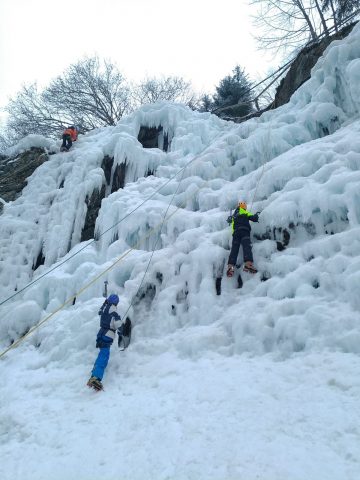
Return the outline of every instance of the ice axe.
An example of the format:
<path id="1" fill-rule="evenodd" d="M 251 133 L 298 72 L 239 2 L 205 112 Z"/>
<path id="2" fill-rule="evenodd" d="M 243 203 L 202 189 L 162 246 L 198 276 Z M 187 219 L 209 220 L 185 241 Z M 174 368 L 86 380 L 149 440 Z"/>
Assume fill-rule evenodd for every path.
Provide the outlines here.
<path id="1" fill-rule="evenodd" d="M 108 281 L 106 280 L 105 279 L 104 284 L 103 297 L 107 298 L 108 296 Z"/>

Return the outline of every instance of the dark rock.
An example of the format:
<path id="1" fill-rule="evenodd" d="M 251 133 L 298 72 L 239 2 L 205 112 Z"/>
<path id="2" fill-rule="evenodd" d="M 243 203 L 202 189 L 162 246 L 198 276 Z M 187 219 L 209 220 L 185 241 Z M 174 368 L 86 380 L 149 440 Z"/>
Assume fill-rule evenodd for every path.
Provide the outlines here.
<path id="1" fill-rule="evenodd" d="M 277 241 L 276 240 L 277 250 L 279 251 L 283 251 L 285 248 L 283 244 L 281 242 Z"/>
<path id="2" fill-rule="evenodd" d="M 270 273 L 266 271 L 261 274 L 261 279 L 260 277 L 261 282 L 264 282 L 270 279 L 271 277 Z"/>
<path id="3" fill-rule="evenodd" d="M 290 241 L 290 234 L 286 228 L 282 229 L 281 227 L 277 229 L 275 228 L 273 229 L 274 233 L 274 238 L 275 238 L 277 246 L 277 250 L 279 251 L 283 251 L 288 245 Z M 280 241 L 276 240 L 278 233 L 281 234 L 282 232 L 282 241 Z"/>
<path id="4" fill-rule="evenodd" d="M 85 201 L 87 205 L 87 212 L 84 225 L 81 236 L 81 241 L 85 241 L 94 238 L 95 225 L 98 214 L 101 204 L 102 200 L 105 196 L 105 186 L 104 184 L 100 190 L 94 190 L 90 198 L 87 196 Z"/>
<path id="5" fill-rule="evenodd" d="M 323 54 L 325 50 L 332 41 L 345 38 L 352 30 L 355 24 L 354 23 L 345 27 L 337 33 L 327 38 L 324 38 L 315 44 L 311 44 L 302 49 L 292 64 L 286 76 L 282 79 L 276 93 L 273 108 L 276 108 L 288 102 L 295 91 L 306 81 L 310 78 L 312 69 L 318 60 Z"/>
<path id="6" fill-rule="evenodd" d="M 281 81 L 277 88 L 274 101 L 266 107 L 258 111 L 249 113 L 248 115 L 242 115 L 236 111 L 237 105 L 226 107 L 222 113 L 221 117 L 225 120 L 233 121 L 236 123 L 242 123 L 254 117 L 258 117 L 267 111 L 288 103 L 291 97 L 300 86 L 310 78 L 311 74 L 311 70 L 322 55 L 330 43 L 335 40 L 340 40 L 346 37 L 351 31 L 357 22 L 346 26 L 335 34 L 327 38 L 324 38 L 315 43 L 311 43 L 302 49 L 292 63 L 290 68 L 285 76 Z M 327 127 L 324 127 L 323 136 L 328 135 L 330 133 Z"/>
<path id="7" fill-rule="evenodd" d="M 222 277 L 217 277 L 216 280 L 215 285 L 216 289 L 216 293 L 217 295 L 221 295 L 221 287 Z"/>
<path id="8" fill-rule="evenodd" d="M 124 188 L 125 183 L 126 167 L 126 160 L 125 162 L 120 164 L 116 165 L 114 173 L 113 178 L 111 189 L 111 193 L 112 193 L 122 188 Z"/>
<path id="9" fill-rule="evenodd" d="M 95 232 L 95 225 L 101 205 L 101 203 L 106 194 L 106 188 L 105 183 L 100 190 L 97 189 L 92 192 L 91 196 L 86 198 L 87 212 L 84 225 L 81 236 L 81 241 L 85 241 L 93 238 L 98 241 L 101 232 Z M 116 165 L 115 169 L 112 176 L 112 171 L 114 163 L 114 158 L 107 155 L 103 159 L 101 166 L 104 172 L 106 183 L 109 187 L 111 183 L 111 194 L 123 187 L 124 189 L 127 164 L 126 162 Z M 116 236 L 114 236 L 113 241 L 116 241 Z"/>
<path id="10" fill-rule="evenodd" d="M 43 255 L 43 251 L 42 248 L 37 257 L 37 258 L 32 267 L 32 268 L 34 272 L 37 268 L 45 263 L 45 257 Z"/>
<path id="11" fill-rule="evenodd" d="M 2 157 L 0 164 L 0 198 L 7 202 L 12 201 L 19 197 L 27 182 L 27 178 L 31 176 L 34 171 L 43 163 L 49 159 L 49 156 L 43 148 L 33 147 L 31 149 L 18 155 L 15 157 Z M 0 211 L 2 211 L 3 207 L 2 203 L 0 203 Z"/>
<path id="12" fill-rule="evenodd" d="M 111 177 L 111 172 L 114 160 L 114 158 L 107 155 L 103 158 L 103 160 L 101 166 L 104 172 L 107 185 L 110 185 Z"/>
<path id="13" fill-rule="evenodd" d="M 288 246 L 288 245 L 290 241 L 290 234 L 286 228 L 284 228 L 283 233 L 283 243 L 284 247 Z"/>
<path id="14" fill-rule="evenodd" d="M 115 192 L 121 188 L 124 188 L 125 182 L 126 170 L 127 164 L 125 159 L 125 162 L 118 165 L 116 165 L 112 180 L 111 189 L 111 193 Z M 110 185 L 111 179 L 112 170 L 114 162 L 114 157 L 105 156 L 102 162 L 101 166 L 104 171 L 106 181 L 107 185 Z"/>
<path id="15" fill-rule="evenodd" d="M 153 284 L 146 284 L 138 290 L 137 294 L 135 295 L 134 304 L 138 304 L 140 301 L 144 300 L 148 303 L 149 307 L 154 298 L 156 294 L 156 286 Z"/>
<path id="16" fill-rule="evenodd" d="M 138 136 L 138 140 L 144 148 L 158 148 L 162 147 L 163 151 L 167 152 L 169 147 L 169 142 L 168 135 L 164 132 L 163 141 L 163 145 L 160 146 L 159 139 L 160 134 L 164 131 L 162 126 L 156 127 L 149 127 L 141 126 Z"/>

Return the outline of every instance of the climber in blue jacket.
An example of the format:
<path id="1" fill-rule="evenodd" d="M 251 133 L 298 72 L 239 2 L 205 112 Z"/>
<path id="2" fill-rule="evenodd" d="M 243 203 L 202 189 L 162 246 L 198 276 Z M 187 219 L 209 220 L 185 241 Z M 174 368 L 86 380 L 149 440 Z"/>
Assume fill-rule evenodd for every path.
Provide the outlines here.
<path id="1" fill-rule="evenodd" d="M 123 334 L 122 330 L 123 324 L 120 316 L 117 312 L 117 306 L 119 302 L 119 298 L 117 294 L 112 294 L 105 300 L 98 313 L 100 316 L 100 329 L 98 332 L 96 340 L 96 347 L 100 349 L 98 356 L 96 360 L 89 380 L 87 385 L 96 389 L 97 390 L 103 390 L 102 379 L 110 357 L 110 349 L 115 337 L 115 332 L 117 332 L 120 337 Z"/>

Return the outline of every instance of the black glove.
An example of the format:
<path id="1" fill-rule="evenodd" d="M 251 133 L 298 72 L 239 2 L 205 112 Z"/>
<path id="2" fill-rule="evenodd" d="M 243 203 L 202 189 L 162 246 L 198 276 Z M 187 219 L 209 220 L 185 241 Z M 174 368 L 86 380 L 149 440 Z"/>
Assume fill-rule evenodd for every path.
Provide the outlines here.
<path id="1" fill-rule="evenodd" d="M 231 216 L 230 215 L 227 219 L 227 223 L 230 224 L 232 223 L 233 217 Z"/>

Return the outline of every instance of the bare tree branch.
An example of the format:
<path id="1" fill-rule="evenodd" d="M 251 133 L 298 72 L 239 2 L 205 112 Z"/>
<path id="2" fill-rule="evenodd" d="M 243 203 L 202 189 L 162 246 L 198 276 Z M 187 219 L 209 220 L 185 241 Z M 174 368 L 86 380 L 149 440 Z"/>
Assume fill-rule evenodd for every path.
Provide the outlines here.
<path id="1" fill-rule="evenodd" d="M 259 43 L 260 48 L 270 49 L 290 55 L 310 41 L 314 42 L 325 35 L 327 38 L 332 30 L 338 31 L 339 27 L 344 25 L 349 22 L 349 15 L 360 10 L 360 0 L 250 0 L 250 4 L 257 8 L 257 10 L 253 17 L 255 26 L 262 32 L 255 37 Z M 324 15 L 324 11 L 330 11 L 331 15 L 326 19 Z"/>
<path id="2" fill-rule="evenodd" d="M 180 77 L 168 77 L 163 76 L 159 77 L 153 77 L 145 79 L 134 87 L 133 96 L 135 103 L 138 105 L 149 103 L 153 103 L 164 100 L 182 103 L 190 106 L 196 102 L 196 96 L 191 87 L 191 84 Z"/>

